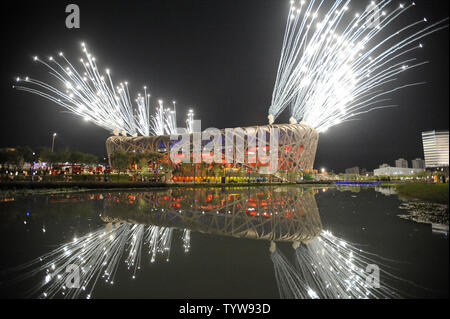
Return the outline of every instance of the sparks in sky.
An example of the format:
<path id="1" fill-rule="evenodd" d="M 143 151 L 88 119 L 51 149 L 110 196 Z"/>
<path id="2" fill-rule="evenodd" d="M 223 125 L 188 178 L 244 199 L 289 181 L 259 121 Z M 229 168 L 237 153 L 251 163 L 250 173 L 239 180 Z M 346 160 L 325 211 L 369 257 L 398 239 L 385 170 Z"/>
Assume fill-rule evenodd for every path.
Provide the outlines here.
<path id="1" fill-rule="evenodd" d="M 388 95 L 398 90 L 423 83 L 396 84 L 396 77 L 403 72 L 427 64 L 407 55 L 411 52 L 424 47 L 420 40 L 433 33 L 448 27 L 446 18 L 435 23 L 429 23 L 426 17 L 402 27 L 393 26 L 405 12 L 417 4 L 413 2 L 395 5 L 391 0 L 374 1 L 361 13 L 350 13 L 350 0 L 337 0 L 333 2 L 326 2 L 322 0 L 291 1 L 278 71 L 268 118 L 271 123 L 288 107 L 291 112 L 291 123 L 302 121 L 321 132 L 361 114 L 381 108 L 392 107 Z"/>
<path id="2" fill-rule="evenodd" d="M 115 134 L 138 136 L 139 134 L 145 136 L 177 133 L 176 102 L 173 102 L 173 108 L 164 108 L 163 101 L 159 100 L 155 112 L 151 114 L 151 97 L 146 86 L 143 87 L 143 92 L 139 93 L 133 104 L 130 95 L 128 82 L 122 82 L 117 85 L 113 82 L 110 70 L 106 69 L 105 74 L 101 74 L 95 58 L 87 49 L 86 45 L 82 43 L 82 50 L 85 56 L 78 61 L 81 67 L 77 69 L 74 64 L 69 61 L 61 51 L 56 58 L 52 56 L 45 60 L 36 56 L 32 59 L 48 68 L 49 72 L 57 80 L 55 87 L 51 84 L 27 77 L 22 78 L 18 77 L 16 81 L 23 84 L 14 88 L 39 95 L 59 105 L 73 113 Z"/>

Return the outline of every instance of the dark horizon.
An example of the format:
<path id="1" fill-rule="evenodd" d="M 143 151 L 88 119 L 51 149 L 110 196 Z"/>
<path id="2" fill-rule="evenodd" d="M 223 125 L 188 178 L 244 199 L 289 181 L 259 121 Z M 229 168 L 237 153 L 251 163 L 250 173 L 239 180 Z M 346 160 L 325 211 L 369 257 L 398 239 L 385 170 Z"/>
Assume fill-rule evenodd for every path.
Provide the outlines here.
<path id="1" fill-rule="evenodd" d="M 0 147 L 12 147 L 22 145 L 50 147 L 53 131 L 58 133 L 54 149 L 60 150 L 66 147 L 104 157 L 106 153 L 105 142 L 110 133 L 66 112 L 60 107 L 40 97 L 12 89 L 15 77 L 28 75 L 41 79 L 49 79 L 44 69 L 32 62 L 32 56 L 51 56 L 62 50 L 72 61 L 81 55 L 80 43 L 84 41 L 97 58 L 100 68 L 110 68 L 116 82 L 127 80 L 133 93 L 148 85 L 155 100 L 160 97 L 167 101 L 177 100 L 180 127 L 188 109 L 193 107 L 204 128 L 213 127 L 222 128 L 266 124 L 280 53 L 289 1 L 221 1 L 188 0 L 167 2 L 163 0 L 135 1 L 77 1 L 81 11 L 81 30 L 70 30 L 65 27 L 65 6 L 72 2 L 41 1 L 2 4 L 2 35 L 9 48 L 2 51 L 2 68 L 1 89 L 3 100 Z M 339 172 L 354 166 L 371 170 L 384 163 L 393 164 L 396 159 L 405 157 L 409 162 L 418 157 L 423 158 L 421 134 L 424 130 L 449 130 L 448 58 L 448 28 L 424 39 L 425 48 L 415 55 L 419 60 L 431 63 L 400 76 L 400 83 L 427 82 L 423 85 L 403 90 L 390 95 L 396 108 L 380 110 L 361 116 L 356 120 L 333 127 L 321 135 L 315 165 Z M 448 16 L 448 1 L 432 0 L 419 0 L 407 15 L 408 20 L 426 16 L 432 22 Z M 276 122 L 286 122 L 289 116 L 285 114 Z"/>

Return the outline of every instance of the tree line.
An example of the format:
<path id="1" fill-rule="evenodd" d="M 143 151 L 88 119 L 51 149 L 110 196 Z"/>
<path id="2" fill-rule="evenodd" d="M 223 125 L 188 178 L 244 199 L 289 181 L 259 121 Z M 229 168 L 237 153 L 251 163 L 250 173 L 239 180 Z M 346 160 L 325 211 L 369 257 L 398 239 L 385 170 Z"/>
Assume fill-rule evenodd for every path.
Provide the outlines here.
<path id="1" fill-rule="evenodd" d="M 50 148 L 44 147 L 38 148 L 34 150 L 28 146 L 19 146 L 12 149 L 0 149 L 0 164 L 2 167 L 9 166 L 20 168 L 26 163 L 41 162 L 45 162 L 50 164 L 65 163 L 90 165 L 99 163 L 98 157 L 92 154 L 75 151 L 70 151 L 69 149 L 65 149 L 58 152 L 52 152 Z"/>

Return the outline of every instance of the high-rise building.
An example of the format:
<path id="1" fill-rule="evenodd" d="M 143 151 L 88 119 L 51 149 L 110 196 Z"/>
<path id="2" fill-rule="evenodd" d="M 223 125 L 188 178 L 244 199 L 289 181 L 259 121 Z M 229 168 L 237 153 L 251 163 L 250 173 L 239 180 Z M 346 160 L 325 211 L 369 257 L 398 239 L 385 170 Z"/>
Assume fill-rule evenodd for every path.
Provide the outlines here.
<path id="1" fill-rule="evenodd" d="M 419 158 L 412 160 L 412 168 L 417 169 L 424 169 L 425 167 L 425 161 L 422 159 Z"/>
<path id="2" fill-rule="evenodd" d="M 430 168 L 449 167 L 449 131 L 438 131 L 434 130 L 434 131 L 423 132 L 422 134 L 424 151 L 425 157 L 425 164 L 426 168 Z"/>
<path id="3" fill-rule="evenodd" d="M 408 161 L 402 158 L 399 159 L 395 161 L 395 166 L 398 168 L 408 168 Z"/>

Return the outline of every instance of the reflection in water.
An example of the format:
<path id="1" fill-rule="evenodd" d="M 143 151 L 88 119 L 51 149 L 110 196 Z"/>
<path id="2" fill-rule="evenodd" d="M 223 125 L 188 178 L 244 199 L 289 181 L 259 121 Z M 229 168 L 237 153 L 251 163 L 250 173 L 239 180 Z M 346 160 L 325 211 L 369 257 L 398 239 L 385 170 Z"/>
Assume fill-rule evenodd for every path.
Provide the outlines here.
<path id="1" fill-rule="evenodd" d="M 87 298 L 91 298 L 96 284 L 100 279 L 112 285 L 119 265 L 123 260 L 131 272 L 132 278 L 136 279 L 136 272 L 140 269 L 142 260 L 142 251 L 145 245 L 148 249 L 150 263 L 155 261 L 157 254 L 161 254 L 168 263 L 169 259 L 173 230 L 166 227 L 152 226 L 124 223 L 109 223 L 105 226 L 80 238 L 74 238 L 72 242 L 67 243 L 45 255 L 40 257 L 21 267 L 21 269 L 32 269 L 18 279 L 26 279 L 42 273 L 46 274 L 44 280 L 31 290 L 28 294 L 32 297 L 52 298 L 60 295 L 69 298 L 77 298 L 83 295 Z M 185 252 L 189 251 L 190 232 L 186 230 L 183 234 L 183 240 Z M 73 273 L 66 271 L 70 265 L 77 265 L 77 271 L 79 275 L 79 282 L 75 281 Z M 80 289 L 71 289 L 67 287 L 67 283 L 76 284 Z"/>
<path id="2" fill-rule="evenodd" d="M 100 218 L 106 222 L 124 222 L 135 224 L 155 225 L 183 230 L 183 229 L 216 235 L 263 240 L 272 240 L 280 242 L 309 241 L 319 235 L 322 228 L 318 209 L 312 191 L 305 191 L 301 189 L 295 191 L 277 190 L 265 191 L 254 189 L 234 190 L 226 192 L 203 189 L 201 190 L 174 191 L 166 193 L 115 194 L 110 196 L 106 199 L 106 207 Z"/>
<path id="3" fill-rule="evenodd" d="M 375 187 L 375 191 L 381 193 L 386 196 L 398 195 L 395 187 L 388 187 L 384 186 L 382 187 Z"/>
<path id="4" fill-rule="evenodd" d="M 189 252 L 191 232 L 196 232 L 247 239 L 264 240 L 270 243 L 270 253 L 281 298 L 382 298 L 398 296 L 384 284 L 380 289 L 371 289 L 366 282 L 366 266 L 372 262 L 359 249 L 323 230 L 314 195 L 315 190 L 306 190 L 302 188 L 241 189 L 225 190 L 196 189 L 171 190 L 160 192 L 136 193 L 112 193 L 101 196 L 104 203 L 100 219 L 106 223 L 103 227 L 63 245 L 49 253 L 17 269 L 26 272 L 20 279 L 24 279 L 43 274 L 43 280 L 30 291 L 30 296 L 47 298 L 58 297 L 73 298 L 82 297 L 91 298 L 99 279 L 113 285 L 119 265 L 124 261 L 134 280 L 143 261 L 156 262 L 160 257 L 168 262 L 174 234 L 181 234 L 185 252 Z M 294 267 L 281 252 L 276 243 L 290 242 L 295 250 L 296 263 Z M 74 274 L 66 271 L 69 265 L 80 265 L 80 289 L 68 289 Z"/>
<path id="5" fill-rule="evenodd" d="M 270 248 L 271 256 L 275 269 L 276 278 L 281 298 L 292 299 L 304 299 L 308 298 L 317 299 L 321 298 L 340 299 L 393 298 L 401 296 L 394 289 L 386 284 L 386 278 L 380 287 L 373 282 L 367 280 L 369 274 L 366 270 L 367 266 L 374 264 L 374 260 L 368 257 L 363 251 L 335 236 L 331 232 L 323 231 L 320 236 L 307 243 L 296 242 L 292 245 L 295 251 L 296 267 L 292 266 L 286 257 L 276 247 L 274 242 Z M 392 280 L 396 279 L 391 274 L 383 272 L 384 276 Z"/>

